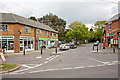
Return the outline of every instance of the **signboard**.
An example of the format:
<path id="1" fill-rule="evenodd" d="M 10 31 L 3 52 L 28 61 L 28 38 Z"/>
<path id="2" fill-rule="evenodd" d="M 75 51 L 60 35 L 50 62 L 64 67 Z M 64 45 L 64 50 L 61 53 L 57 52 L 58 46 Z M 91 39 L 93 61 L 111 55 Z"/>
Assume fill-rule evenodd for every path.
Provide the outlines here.
<path id="1" fill-rule="evenodd" d="M 5 63 L 6 61 L 5 57 L 3 53 L 0 54 L 0 55 L 3 62 Z"/>
<path id="2" fill-rule="evenodd" d="M 30 37 L 20 36 L 20 39 L 34 39 L 34 37 Z"/>
<path id="3" fill-rule="evenodd" d="M 1 39 L 14 39 L 14 36 L 0 36 Z"/>

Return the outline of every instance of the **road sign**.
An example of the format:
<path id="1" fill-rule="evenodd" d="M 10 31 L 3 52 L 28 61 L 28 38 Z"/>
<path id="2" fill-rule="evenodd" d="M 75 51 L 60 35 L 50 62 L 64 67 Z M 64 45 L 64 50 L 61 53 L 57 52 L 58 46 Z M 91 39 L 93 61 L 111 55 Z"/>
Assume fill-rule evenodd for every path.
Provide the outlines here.
<path id="1" fill-rule="evenodd" d="M 3 53 L 0 54 L 0 55 L 3 62 L 5 63 L 6 61 L 5 57 Z"/>

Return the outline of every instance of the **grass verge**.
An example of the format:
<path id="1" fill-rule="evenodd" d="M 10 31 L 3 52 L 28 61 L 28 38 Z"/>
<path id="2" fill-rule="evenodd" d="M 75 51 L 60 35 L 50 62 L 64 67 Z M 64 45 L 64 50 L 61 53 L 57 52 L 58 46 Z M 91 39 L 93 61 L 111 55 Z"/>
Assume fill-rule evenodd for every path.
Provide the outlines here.
<path id="1" fill-rule="evenodd" d="M 0 64 L 0 72 L 5 71 L 9 71 L 7 70 L 13 69 L 19 66 L 18 64 Z"/>

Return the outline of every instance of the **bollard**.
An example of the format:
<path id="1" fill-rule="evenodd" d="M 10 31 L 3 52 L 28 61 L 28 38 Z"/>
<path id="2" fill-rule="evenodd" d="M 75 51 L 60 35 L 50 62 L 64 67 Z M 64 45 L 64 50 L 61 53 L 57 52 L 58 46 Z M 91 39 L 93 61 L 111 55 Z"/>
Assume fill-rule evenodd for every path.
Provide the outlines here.
<path id="1" fill-rule="evenodd" d="M 94 51 L 94 47 L 93 45 L 93 49 Z"/>
<path id="2" fill-rule="evenodd" d="M 113 49 L 113 53 L 115 53 L 115 46 Z"/>
<path id="3" fill-rule="evenodd" d="M 25 45 L 24 48 L 23 55 L 25 55 Z"/>
<path id="4" fill-rule="evenodd" d="M 98 51 L 98 45 L 97 47 L 97 53 Z"/>
<path id="5" fill-rule="evenodd" d="M 56 48 L 56 54 L 57 52 L 57 46 Z"/>
<path id="6" fill-rule="evenodd" d="M 42 47 L 41 49 L 41 56 L 42 54 Z"/>

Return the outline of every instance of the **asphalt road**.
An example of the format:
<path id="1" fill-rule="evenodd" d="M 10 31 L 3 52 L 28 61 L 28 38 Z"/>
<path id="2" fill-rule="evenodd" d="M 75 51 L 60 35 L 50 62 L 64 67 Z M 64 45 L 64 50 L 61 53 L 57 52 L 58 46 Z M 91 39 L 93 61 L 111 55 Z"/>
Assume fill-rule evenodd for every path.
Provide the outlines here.
<path id="1" fill-rule="evenodd" d="M 118 78 L 118 55 L 117 53 L 111 54 L 92 53 L 91 51 L 92 49 L 92 45 L 91 44 L 87 45 L 84 46 L 80 47 L 79 47 L 75 49 L 71 49 L 66 51 L 63 51 L 62 54 L 58 55 L 53 55 L 51 56 L 47 54 L 52 54 L 50 53 L 54 52 L 54 49 L 44 51 L 46 52 L 41 58 L 40 56 L 37 52 L 33 54 L 29 54 L 22 57 L 22 55 L 12 56 L 8 56 L 9 62 L 10 63 L 19 63 L 22 67 L 18 70 L 13 72 L 7 73 L 2 75 L 3 78 Z M 12 58 L 14 59 L 11 59 Z"/>

